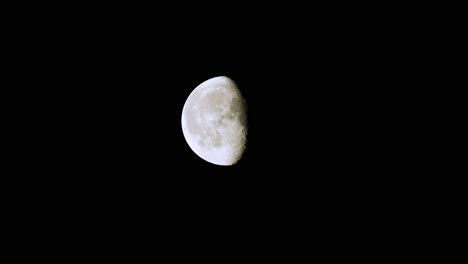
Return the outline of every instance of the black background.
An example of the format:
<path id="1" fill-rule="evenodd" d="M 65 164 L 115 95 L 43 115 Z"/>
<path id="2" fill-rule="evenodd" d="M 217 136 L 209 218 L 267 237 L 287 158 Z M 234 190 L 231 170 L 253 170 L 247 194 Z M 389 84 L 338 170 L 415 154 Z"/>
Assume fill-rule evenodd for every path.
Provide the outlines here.
<path id="1" fill-rule="evenodd" d="M 460 106 L 442 93 L 441 77 L 430 69 L 438 59 L 430 44 L 435 25 L 414 15 L 420 8 L 395 11 L 386 7 L 331 6 L 314 8 L 273 6 L 261 7 L 227 5 L 214 10 L 195 7 L 124 6 L 40 7 L 21 7 L 8 23 L 12 36 L 8 41 L 11 48 L 4 51 L 12 58 L 7 73 L 12 80 L 7 85 L 4 113 L 6 155 L 2 186 L 6 235 L 2 256 L 21 258 L 119 258 L 136 259 L 270 258 L 297 259 L 382 258 L 461 258 L 467 247 L 463 232 L 461 177 L 454 165 L 462 160 L 447 149 L 458 125 L 454 116 Z M 226 167 L 212 165 L 197 157 L 185 143 L 180 124 L 182 108 L 190 92 L 203 81 L 221 74 L 230 77 L 237 83 L 248 104 L 249 135 L 247 148 L 242 160 L 234 166 Z"/>

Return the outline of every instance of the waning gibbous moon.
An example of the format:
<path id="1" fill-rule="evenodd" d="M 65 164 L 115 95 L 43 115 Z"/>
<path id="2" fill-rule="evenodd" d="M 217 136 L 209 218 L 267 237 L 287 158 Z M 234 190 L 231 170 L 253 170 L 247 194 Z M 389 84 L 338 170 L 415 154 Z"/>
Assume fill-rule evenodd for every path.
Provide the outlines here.
<path id="1" fill-rule="evenodd" d="M 224 75 L 206 80 L 195 88 L 188 97 L 184 105 L 181 118 L 183 135 L 191 149 L 201 158 L 211 163 L 218 165 L 232 165 L 238 162 L 241 158 L 244 152 L 246 146 L 247 126 L 247 122 L 246 103 L 234 81 Z"/>

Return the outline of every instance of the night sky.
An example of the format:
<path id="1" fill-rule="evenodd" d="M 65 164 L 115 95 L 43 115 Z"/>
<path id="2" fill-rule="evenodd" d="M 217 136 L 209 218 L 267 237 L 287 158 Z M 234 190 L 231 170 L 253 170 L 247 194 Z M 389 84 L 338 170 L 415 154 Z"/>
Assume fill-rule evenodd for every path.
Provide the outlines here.
<path id="1" fill-rule="evenodd" d="M 183 19 L 174 15 L 163 19 L 164 9 L 153 7 L 90 7 L 82 12 L 65 9 L 52 15 L 38 14 L 10 22 L 20 30 L 13 30 L 11 74 L 5 112 L 7 155 L 2 180 L 8 235 L 2 256 L 8 257 L 165 259 L 252 258 L 313 259 L 455 256 L 462 253 L 463 244 L 455 243 L 452 234 L 461 232 L 461 215 L 455 201 L 462 200 L 459 180 L 451 163 L 457 159 L 442 155 L 446 142 L 437 140 L 452 123 L 450 116 L 441 114 L 441 103 L 436 80 L 427 81 L 430 77 L 425 67 L 429 60 L 420 41 L 424 29 L 411 27 L 411 15 L 405 16 L 407 23 L 394 23 L 391 15 L 381 12 L 376 14 L 349 12 L 347 7 L 328 7 L 321 11 L 293 8 L 278 14 L 279 7 L 271 9 L 240 8 L 207 15 L 195 13 Z M 185 100 L 194 88 L 208 78 L 226 75 L 236 82 L 247 102 L 249 129 L 247 148 L 243 158 L 232 167 L 217 166 L 206 162 L 193 153 L 183 137 L 180 118 Z"/>

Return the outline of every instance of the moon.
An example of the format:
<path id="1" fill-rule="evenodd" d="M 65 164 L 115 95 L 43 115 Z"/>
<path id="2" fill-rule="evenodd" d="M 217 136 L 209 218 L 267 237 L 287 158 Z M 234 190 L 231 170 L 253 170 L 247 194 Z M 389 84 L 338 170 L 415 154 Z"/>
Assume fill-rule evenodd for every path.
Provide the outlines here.
<path id="1" fill-rule="evenodd" d="M 201 158 L 213 164 L 227 166 L 235 164 L 241 159 L 246 147 L 247 137 L 247 122 L 246 103 L 240 91 L 234 81 L 224 75 L 206 80 L 195 88 L 188 97 L 184 105 L 181 118 L 183 135 L 191 149 Z"/>

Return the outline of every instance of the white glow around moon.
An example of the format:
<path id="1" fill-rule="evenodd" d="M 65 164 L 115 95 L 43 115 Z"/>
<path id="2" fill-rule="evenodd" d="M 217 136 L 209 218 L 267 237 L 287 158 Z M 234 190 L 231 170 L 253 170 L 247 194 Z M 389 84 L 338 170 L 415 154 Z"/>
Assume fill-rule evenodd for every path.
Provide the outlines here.
<path id="1" fill-rule="evenodd" d="M 187 99 L 183 108 L 182 115 L 182 128 L 185 139 L 192 150 L 201 158 L 211 163 L 219 165 L 233 165 L 241 158 L 245 148 L 247 131 L 246 104 L 236 84 L 230 78 L 223 76 L 208 79 L 194 89 Z"/>

